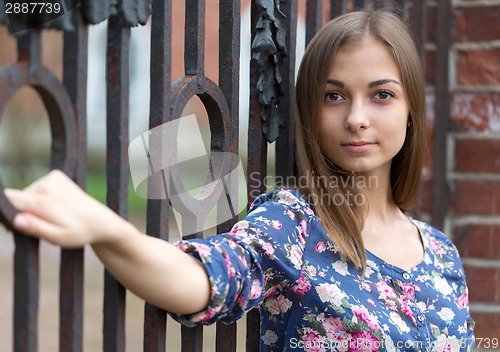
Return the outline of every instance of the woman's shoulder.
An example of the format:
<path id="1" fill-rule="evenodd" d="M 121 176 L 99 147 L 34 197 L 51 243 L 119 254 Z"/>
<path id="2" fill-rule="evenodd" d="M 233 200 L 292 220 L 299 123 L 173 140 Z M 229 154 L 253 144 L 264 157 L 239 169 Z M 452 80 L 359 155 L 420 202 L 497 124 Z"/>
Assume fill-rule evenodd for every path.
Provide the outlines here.
<path id="1" fill-rule="evenodd" d="M 410 216 L 409 215 L 410 220 L 419 228 L 419 230 L 423 231 L 431 236 L 441 240 L 449 240 L 448 236 L 442 231 L 436 228 L 430 224 L 422 220 L 417 219 Z"/>
<path id="2" fill-rule="evenodd" d="M 271 211 L 274 209 L 280 209 L 284 208 L 291 210 L 303 212 L 306 217 L 314 216 L 314 212 L 311 207 L 300 192 L 293 189 L 284 188 L 282 189 L 275 189 L 259 195 L 252 203 L 249 208 L 249 213 L 258 213 L 262 211 Z"/>
<path id="3" fill-rule="evenodd" d="M 409 217 L 410 219 L 417 227 L 420 231 L 423 240 L 426 247 L 430 248 L 434 253 L 440 256 L 444 255 L 446 253 L 458 256 L 458 251 L 450 236 L 426 222 Z"/>

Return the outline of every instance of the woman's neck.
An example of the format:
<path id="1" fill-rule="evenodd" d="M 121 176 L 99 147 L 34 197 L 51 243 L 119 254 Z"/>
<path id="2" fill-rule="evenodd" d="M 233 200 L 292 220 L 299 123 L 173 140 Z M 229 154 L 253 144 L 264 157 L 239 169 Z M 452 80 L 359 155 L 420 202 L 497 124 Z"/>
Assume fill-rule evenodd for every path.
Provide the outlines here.
<path id="1" fill-rule="evenodd" d="M 355 176 L 355 184 L 359 190 L 363 195 L 363 200 L 364 204 L 362 206 L 365 220 L 379 222 L 387 224 L 391 223 L 396 218 L 400 218 L 403 214 L 395 202 L 392 195 L 392 190 L 390 178 L 390 169 L 367 174 L 358 174 Z"/>

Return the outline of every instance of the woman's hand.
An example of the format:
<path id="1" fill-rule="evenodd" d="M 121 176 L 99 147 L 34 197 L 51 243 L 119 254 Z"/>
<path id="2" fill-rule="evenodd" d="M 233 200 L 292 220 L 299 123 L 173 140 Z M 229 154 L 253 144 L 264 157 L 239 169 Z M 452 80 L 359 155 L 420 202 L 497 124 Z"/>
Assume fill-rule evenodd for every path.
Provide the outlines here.
<path id="1" fill-rule="evenodd" d="M 207 274 L 200 262 L 165 241 L 142 234 L 131 224 L 121 218 L 110 209 L 89 196 L 62 172 L 56 170 L 43 177 L 22 191 L 10 189 L 5 190 L 6 195 L 13 205 L 21 211 L 14 219 L 13 224 L 16 229 L 24 233 L 66 248 L 75 248 L 90 244 L 97 255 L 106 267 L 122 284 L 140 297 L 157 306 L 172 312 L 180 314 L 194 313 L 202 309 L 207 305 L 210 295 L 210 285 Z"/>
<path id="2" fill-rule="evenodd" d="M 87 244 L 105 243 L 110 240 L 116 235 L 118 228 L 129 224 L 110 209 L 88 195 L 61 171 L 55 170 L 36 181 L 24 190 L 6 189 L 5 193 L 10 202 L 21 211 L 13 220 L 13 226 L 18 230 L 26 234 L 36 237 L 65 248 L 72 248 L 81 247 Z"/>

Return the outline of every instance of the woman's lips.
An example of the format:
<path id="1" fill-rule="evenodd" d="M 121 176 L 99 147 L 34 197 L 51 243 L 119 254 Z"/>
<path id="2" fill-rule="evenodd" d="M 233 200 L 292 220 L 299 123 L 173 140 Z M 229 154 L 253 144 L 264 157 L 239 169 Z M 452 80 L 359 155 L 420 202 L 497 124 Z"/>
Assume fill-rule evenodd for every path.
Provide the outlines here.
<path id="1" fill-rule="evenodd" d="M 360 153 L 369 151 L 372 148 L 376 145 L 376 143 L 364 142 L 352 142 L 354 143 L 342 144 L 343 148 L 348 151 L 356 153 Z"/>

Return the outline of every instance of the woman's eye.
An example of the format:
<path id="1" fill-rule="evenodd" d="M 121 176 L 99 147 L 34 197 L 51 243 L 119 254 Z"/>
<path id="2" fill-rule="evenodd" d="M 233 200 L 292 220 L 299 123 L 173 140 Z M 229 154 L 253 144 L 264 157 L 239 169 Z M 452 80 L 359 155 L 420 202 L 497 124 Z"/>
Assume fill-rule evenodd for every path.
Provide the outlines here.
<path id="1" fill-rule="evenodd" d="M 395 95 L 388 91 L 379 91 L 373 96 L 381 100 L 387 100 L 393 97 Z"/>
<path id="2" fill-rule="evenodd" d="M 335 102 L 340 100 L 344 98 L 338 93 L 336 92 L 330 92 L 325 94 L 325 101 L 328 102 Z"/>

